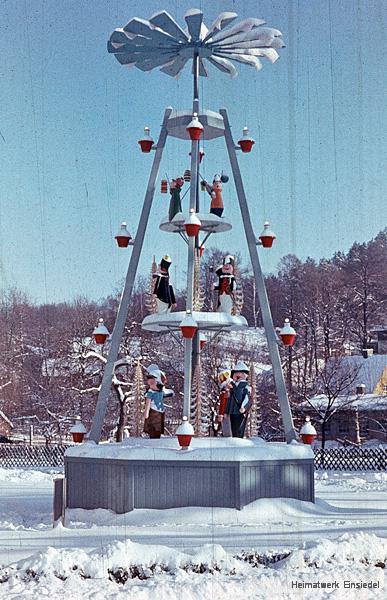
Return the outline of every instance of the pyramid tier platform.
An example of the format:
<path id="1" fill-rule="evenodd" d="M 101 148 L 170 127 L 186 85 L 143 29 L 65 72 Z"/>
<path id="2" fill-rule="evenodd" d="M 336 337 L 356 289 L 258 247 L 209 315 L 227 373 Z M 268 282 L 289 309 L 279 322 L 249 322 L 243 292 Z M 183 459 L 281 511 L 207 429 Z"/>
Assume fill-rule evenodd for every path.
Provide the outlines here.
<path id="1" fill-rule="evenodd" d="M 228 331 L 247 328 L 248 326 L 246 319 L 242 316 L 235 316 L 222 312 L 198 312 L 194 311 L 192 315 L 198 325 L 199 330 L 215 331 L 224 330 Z M 180 324 L 186 315 L 186 311 L 181 311 L 162 314 L 156 314 L 148 315 L 142 322 L 142 329 L 149 331 L 161 333 L 173 331 L 180 332 Z"/>
<path id="2" fill-rule="evenodd" d="M 210 140 L 224 135 L 224 124 L 223 117 L 217 112 L 209 110 L 204 110 L 199 112 L 199 121 L 204 127 L 201 139 L 204 140 Z M 168 120 L 167 127 L 168 135 L 176 138 L 189 140 L 190 138 L 186 128 L 192 119 L 192 109 L 186 109 L 184 110 L 173 110 Z"/>
<path id="3" fill-rule="evenodd" d="M 201 226 L 200 228 L 202 232 L 213 233 L 220 233 L 228 231 L 232 229 L 232 224 L 223 218 L 210 213 L 195 213 L 201 222 Z M 159 228 L 163 231 L 177 233 L 185 233 L 184 223 L 189 216 L 182 213 L 177 213 L 171 222 L 167 215 L 161 222 Z"/>

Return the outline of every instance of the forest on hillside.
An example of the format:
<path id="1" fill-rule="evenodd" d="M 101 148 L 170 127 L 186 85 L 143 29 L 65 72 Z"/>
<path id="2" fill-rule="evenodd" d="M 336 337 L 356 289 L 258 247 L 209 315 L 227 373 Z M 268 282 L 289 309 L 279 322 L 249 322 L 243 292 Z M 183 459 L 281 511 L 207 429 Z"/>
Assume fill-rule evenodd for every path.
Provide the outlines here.
<path id="1" fill-rule="evenodd" d="M 14 424 L 26 422 L 22 417 L 33 417 L 38 427 L 48 440 L 65 433 L 78 414 L 88 427 L 92 418 L 108 350 L 108 342 L 101 350 L 92 337 L 92 332 L 101 316 L 111 332 L 119 300 L 119 293 L 99 301 L 77 298 L 70 303 L 35 305 L 21 289 L 2 289 L 0 298 L 1 348 L 0 379 L 0 409 Z M 289 396 L 294 406 L 316 391 L 316 382 L 328 358 L 362 351 L 370 346 L 374 327 L 386 326 L 387 233 L 386 228 L 367 243 L 354 243 L 347 253 L 338 252 L 330 258 L 301 260 L 292 254 L 281 259 L 277 272 L 265 278 L 275 326 L 281 327 L 288 317 L 298 333 L 294 348 L 281 350 Z M 250 425 L 250 433 L 262 435 L 268 439 L 281 439 L 281 425 L 274 387 L 270 372 L 267 351 L 262 341 L 260 310 L 251 269 L 237 257 L 238 307 L 249 323 L 248 335 L 227 340 L 225 336 L 208 339 L 202 353 L 201 365 L 194 382 L 192 415 L 197 433 L 207 435 L 214 431 L 218 387 L 217 376 L 219 369 L 241 358 L 251 365 L 251 382 L 256 401 Z M 144 366 L 155 361 L 168 375 L 168 386 L 175 390 L 175 399 L 169 411 L 168 427 L 171 433 L 182 414 L 183 350 L 179 340 L 166 335 L 156 336 L 141 330 L 141 321 L 152 308 L 151 286 L 152 265 L 148 277 L 139 278 L 135 287 L 112 389 L 105 434 L 116 428 L 119 438 L 127 426 L 132 436 L 141 434 L 144 385 Z M 204 252 L 200 265 L 201 310 L 214 310 L 216 299 L 213 288 L 216 278 L 215 271 L 225 254 L 233 252 L 210 248 Z M 178 310 L 184 307 L 184 294 L 176 289 Z"/>

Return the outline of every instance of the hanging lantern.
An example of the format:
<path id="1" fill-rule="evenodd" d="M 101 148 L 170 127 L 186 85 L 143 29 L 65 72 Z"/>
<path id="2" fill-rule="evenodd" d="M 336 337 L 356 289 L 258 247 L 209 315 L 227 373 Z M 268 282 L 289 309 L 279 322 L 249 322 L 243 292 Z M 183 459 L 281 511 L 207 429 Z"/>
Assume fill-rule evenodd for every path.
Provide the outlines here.
<path id="1" fill-rule="evenodd" d="M 201 226 L 201 222 L 196 215 L 194 209 L 190 209 L 190 214 L 188 218 L 185 222 L 184 225 L 186 232 L 189 237 L 194 237 L 198 235 Z"/>
<path id="2" fill-rule="evenodd" d="M 249 131 L 247 127 L 243 128 L 243 133 L 242 138 L 238 139 L 238 144 L 243 152 L 246 153 L 251 152 L 253 144 L 255 143 L 255 140 L 251 137 L 249 135 Z"/>
<path id="3" fill-rule="evenodd" d="M 193 319 L 192 314 L 190 310 L 186 310 L 186 315 L 182 322 L 181 321 L 180 327 L 182 334 L 185 339 L 192 339 L 195 335 L 198 326 L 196 321 Z"/>
<path id="4" fill-rule="evenodd" d="M 205 334 L 201 332 L 199 335 L 199 342 L 200 350 L 204 350 L 203 349 L 206 344 L 207 340 Z"/>
<path id="5" fill-rule="evenodd" d="M 284 346 L 293 346 L 297 334 L 293 327 L 291 327 L 289 320 L 290 319 L 285 319 L 284 325 L 279 334 L 281 338 L 282 342 Z"/>
<path id="6" fill-rule="evenodd" d="M 202 244 L 199 248 L 199 254 L 200 258 L 201 258 L 205 250 L 205 245 Z"/>
<path id="7" fill-rule="evenodd" d="M 200 139 L 203 132 L 203 126 L 199 121 L 197 113 L 193 113 L 193 117 L 191 121 L 188 125 L 186 129 L 187 129 L 189 136 L 192 141 L 197 141 Z"/>
<path id="8" fill-rule="evenodd" d="M 168 191 L 168 183 L 167 179 L 162 179 L 161 182 L 161 192 L 162 194 L 166 194 Z"/>
<path id="9" fill-rule="evenodd" d="M 300 436 L 304 444 L 312 444 L 317 435 L 317 433 L 315 427 L 311 424 L 309 416 L 306 416 L 304 425 L 302 427 L 300 431 Z"/>
<path id="10" fill-rule="evenodd" d="M 87 431 L 85 427 L 81 421 L 81 417 L 77 416 L 74 425 L 70 428 L 69 433 L 71 433 L 73 440 L 73 442 L 78 443 L 82 443 L 85 435 Z"/>
<path id="11" fill-rule="evenodd" d="M 124 248 L 128 247 L 129 244 L 132 239 L 132 238 L 128 230 L 127 231 L 127 226 L 126 222 L 122 222 L 120 230 L 115 237 L 117 243 L 120 248 Z"/>
<path id="12" fill-rule="evenodd" d="M 96 343 L 100 345 L 103 345 L 110 334 L 108 330 L 104 324 L 104 320 L 100 317 L 98 324 L 98 326 L 94 329 L 93 334 Z"/>
<path id="13" fill-rule="evenodd" d="M 201 163 L 203 158 L 205 155 L 205 153 L 203 149 L 201 147 L 199 150 L 199 163 Z M 191 156 L 191 152 L 189 152 L 189 156 Z"/>
<path id="14" fill-rule="evenodd" d="M 188 416 L 183 416 L 181 423 L 176 431 L 176 435 L 178 439 L 179 444 L 182 450 L 187 450 L 191 442 L 192 438 L 194 434 L 194 430 L 192 426 L 188 421 Z"/>
<path id="15" fill-rule="evenodd" d="M 261 243 L 264 248 L 271 248 L 273 243 L 274 239 L 276 239 L 276 236 L 273 231 L 270 230 L 269 226 L 270 226 L 269 222 L 266 221 L 264 224 L 264 229 L 258 239 L 262 242 Z"/>
<path id="16" fill-rule="evenodd" d="M 149 153 L 151 150 L 154 142 L 150 135 L 150 131 L 149 127 L 145 127 L 144 130 L 144 135 L 138 142 L 140 146 L 143 153 Z"/>
<path id="17" fill-rule="evenodd" d="M 205 155 L 205 153 L 203 149 L 201 147 L 199 150 L 199 163 L 201 163 L 203 158 Z M 189 152 L 189 156 L 191 156 L 191 152 Z"/>
<path id="18" fill-rule="evenodd" d="M 191 178 L 191 171 L 188 169 L 184 171 L 184 177 L 183 175 L 184 181 L 189 182 L 190 182 Z"/>

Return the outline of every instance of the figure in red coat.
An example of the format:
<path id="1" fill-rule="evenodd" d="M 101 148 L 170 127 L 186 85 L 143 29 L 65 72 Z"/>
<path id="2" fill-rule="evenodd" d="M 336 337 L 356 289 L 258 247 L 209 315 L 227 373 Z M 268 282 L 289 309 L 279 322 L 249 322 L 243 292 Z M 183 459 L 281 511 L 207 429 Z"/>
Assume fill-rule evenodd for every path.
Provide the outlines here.
<path id="1" fill-rule="evenodd" d="M 211 186 L 207 181 L 203 180 L 202 183 L 205 189 L 211 197 L 210 213 L 215 215 L 221 217 L 223 213 L 224 207 L 222 196 L 223 184 L 228 181 L 228 176 L 223 174 L 221 175 L 215 175 Z"/>

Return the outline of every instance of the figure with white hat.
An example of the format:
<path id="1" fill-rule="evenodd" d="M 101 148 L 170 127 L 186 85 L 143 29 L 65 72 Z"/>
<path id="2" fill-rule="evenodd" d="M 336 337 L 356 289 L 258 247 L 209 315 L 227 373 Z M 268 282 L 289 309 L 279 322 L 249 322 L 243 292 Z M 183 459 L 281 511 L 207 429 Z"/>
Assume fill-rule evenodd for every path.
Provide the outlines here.
<path id="1" fill-rule="evenodd" d="M 218 299 L 217 312 L 225 312 L 231 315 L 234 303 L 234 291 L 236 284 L 234 274 L 234 268 L 235 260 L 234 256 L 228 255 L 223 260 L 223 264 L 218 267 L 215 272 L 218 277 L 218 283 L 213 288 L 218 291 Z"/>
<path id="2" fill-rule="evenodd" d="M 232 382 L 230 388 L 229 395 L 225 409 L 225 415 L 229 415 L 231 426 L 232 437 L 243 438 L 247 421 L 249 411 L 252 405 L 251 398 L 251 389 L 247 381 L 249 369 L 244 362 L 238 361 L 231 371 Z"/>
<path id="3" fill-rule="evenodd" d="M 161 260 L 158 271 L 153 276 L 155 281 L 153 293 L 156 298 L 157 312 L 158 314 L 169 313 L 171 309 L 176 307 L 176 303 L 174 291 L 169 279 L 169 268 L 172 262 L 171 258 L 166 254 Z"/>
<path id="4" fill-rule="evenodd" d="M 202 180 L 202 185 L 207 192 L 211 198 L 210 213 L 220 217 L 223 215 L 224 205 L 222 197 L 223 183 L 225 183 L 229 180 L 228 176 L 222 173 L 222 175 L 216 174 L 211 185 L 206 181 Z"/>
<path id="5" fill-rule="evenodd" d="M 165 408 L 164 399 L 175 395 L 173 391 L 165 388 L 166 378 L 165 374 L 156 364 L 152 364 L 147 369 L 147 383 L 148 389 L 145 395 L 144 428 L 144 432 L 148 434 L 151 439 L 159 439 L 164 432 Z"/>

